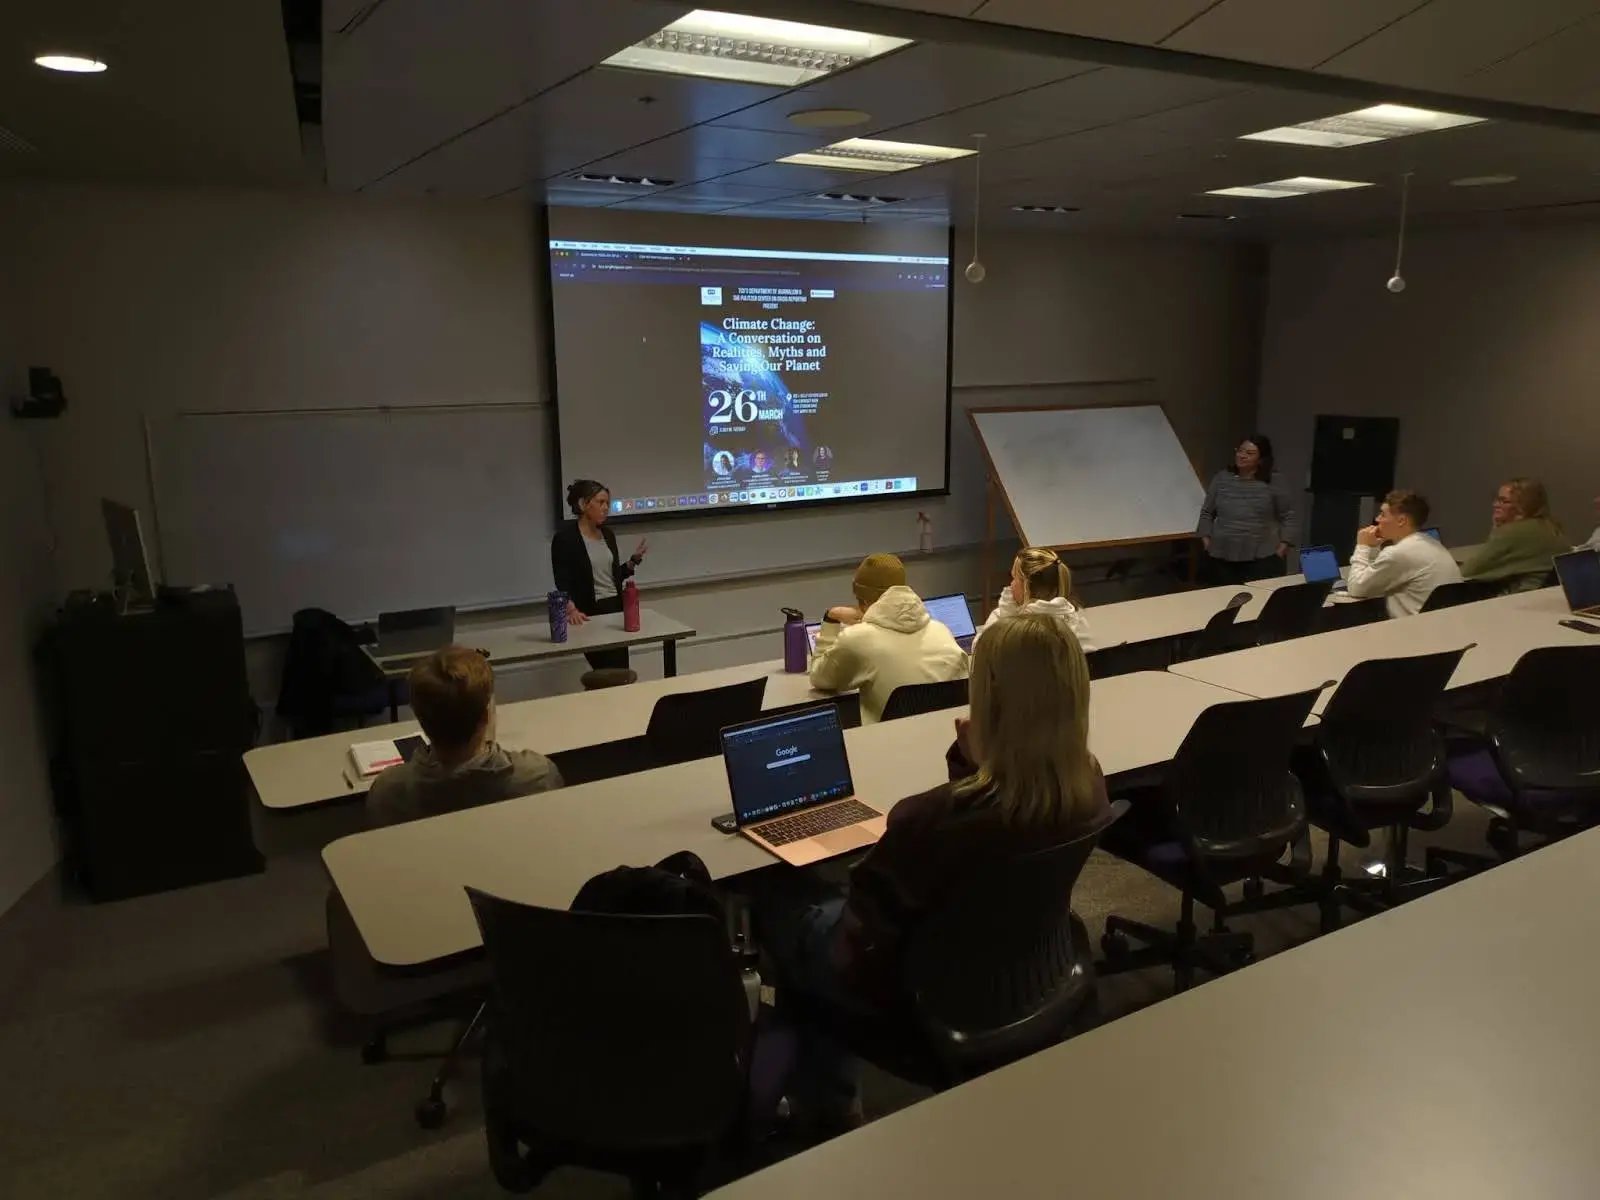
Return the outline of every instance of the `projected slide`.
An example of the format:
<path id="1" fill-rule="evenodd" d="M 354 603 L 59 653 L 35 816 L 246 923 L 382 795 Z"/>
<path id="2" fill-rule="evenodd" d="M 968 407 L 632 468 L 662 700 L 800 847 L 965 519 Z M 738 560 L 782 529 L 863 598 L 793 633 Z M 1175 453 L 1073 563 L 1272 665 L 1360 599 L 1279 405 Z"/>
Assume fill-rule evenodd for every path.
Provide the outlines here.
<path id="1" fill-rule="evenodd" d="M 945 485 L 948 378 L 948 249 L 941 231 L 923 231 L 925 253 L 553 238 L 550 247 L 556 334 L 560 441 L 564 474 L 598 477 L 611 486 L 613 511 L 620 516 L 855 499 L 942 489 Z M 729 220 L 721 225 L 761 227 L 759 223 Z"/>

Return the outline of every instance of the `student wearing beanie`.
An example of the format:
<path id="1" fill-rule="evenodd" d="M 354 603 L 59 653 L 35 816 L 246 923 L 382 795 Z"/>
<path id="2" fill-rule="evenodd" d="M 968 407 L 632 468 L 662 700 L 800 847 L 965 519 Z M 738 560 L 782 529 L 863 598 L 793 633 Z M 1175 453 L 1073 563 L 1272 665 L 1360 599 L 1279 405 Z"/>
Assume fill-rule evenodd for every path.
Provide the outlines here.
<path id="1" fill-rule="evenodd" d="M 861 561 L 852 583 L 856 605 L 830 608 L 822 624 L 810 670 L 811 685 L 823 691 L 859 690 L 864 723 L 878 721 L 891 692 L 903 685 L 961 679 L 968 674 L 968 659 L 947 627 L 930 617 L 920 598 L 907 585 L 902 561 L 892 554 L 873 554 Z"/>

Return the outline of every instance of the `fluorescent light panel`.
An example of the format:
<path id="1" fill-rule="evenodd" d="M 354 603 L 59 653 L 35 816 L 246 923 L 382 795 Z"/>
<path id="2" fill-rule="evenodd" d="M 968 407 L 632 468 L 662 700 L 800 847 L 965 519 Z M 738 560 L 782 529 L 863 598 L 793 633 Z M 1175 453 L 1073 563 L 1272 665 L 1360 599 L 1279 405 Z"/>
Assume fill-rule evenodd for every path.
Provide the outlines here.
<path id="1" fill-rule="evenodd" d="M 786 87 L 797 86 L 907 45 L 909 40 L 808 24 L 697 9 L 648 38 L 604 60 L 604 65 Z"/>
<path id="2" fill-rule="evenodd" d="M 1381 104 L 1348 113 L 1244 135 L 1241 139 L 1323 147 L 1342 148 L 1481 123 L 1483 118 L 1390 104 Z"/>
<path id="3" fill-rule="evenodd" d="M 1299 176 L 1255 185 L 1231 187 L 1211 190 L 1204 194 L 1271 199 L 1299 196 L 1323 192 L 1371 187 L 1371 182 L 1337 180 L 1314 177 Z"/>
<path id="4" fill-rule="evenodd" d="M 783 157 L 776 161 L 786 164 L 882 173 L 913 169 L 931 164 L 971 156 L 975 150 L 874 139 L 850 139 L 809 151 Z"/>
<path id="5" fill-rule="evenodd" d="M 104 72 L 108 65 L 103 61 L 86 56 L 58 53 L 40 54 L 33 60 L 35 64 L 43 68 L 59 72 L 88 74 Z"/>

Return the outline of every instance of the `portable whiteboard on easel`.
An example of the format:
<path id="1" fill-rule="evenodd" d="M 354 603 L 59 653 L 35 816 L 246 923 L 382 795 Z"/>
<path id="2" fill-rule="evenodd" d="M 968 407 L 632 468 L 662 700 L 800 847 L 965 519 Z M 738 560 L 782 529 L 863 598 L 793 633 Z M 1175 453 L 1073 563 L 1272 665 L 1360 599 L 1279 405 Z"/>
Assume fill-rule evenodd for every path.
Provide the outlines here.
<path id="1" fill-rule="evenodd" d="M 1003 504 L 1023 544 L 1063 551 L 1192 539 L 1205 489 L 1160 405 L 1123 406 L 994 408 L 969 411 L 968 415 L 987 463 L 989 487 L 984 563 L 985 597 L 995 592 L 992 564 L 997 504 Z"/>

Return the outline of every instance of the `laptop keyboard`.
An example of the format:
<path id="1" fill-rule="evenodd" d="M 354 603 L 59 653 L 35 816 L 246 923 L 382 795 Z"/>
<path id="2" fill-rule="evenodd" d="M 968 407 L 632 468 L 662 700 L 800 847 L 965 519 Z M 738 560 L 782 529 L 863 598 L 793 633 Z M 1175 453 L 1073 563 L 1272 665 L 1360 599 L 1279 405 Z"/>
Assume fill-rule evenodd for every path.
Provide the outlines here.
<path id="1" fill-rule="evenodd" d="M 834 805 L 806 811 L 759 825 L 758 830 L 762 839 L 773 845 L 784 845 L 881 816 L 877 810 L 858 801 L 852 800 Z"/>

